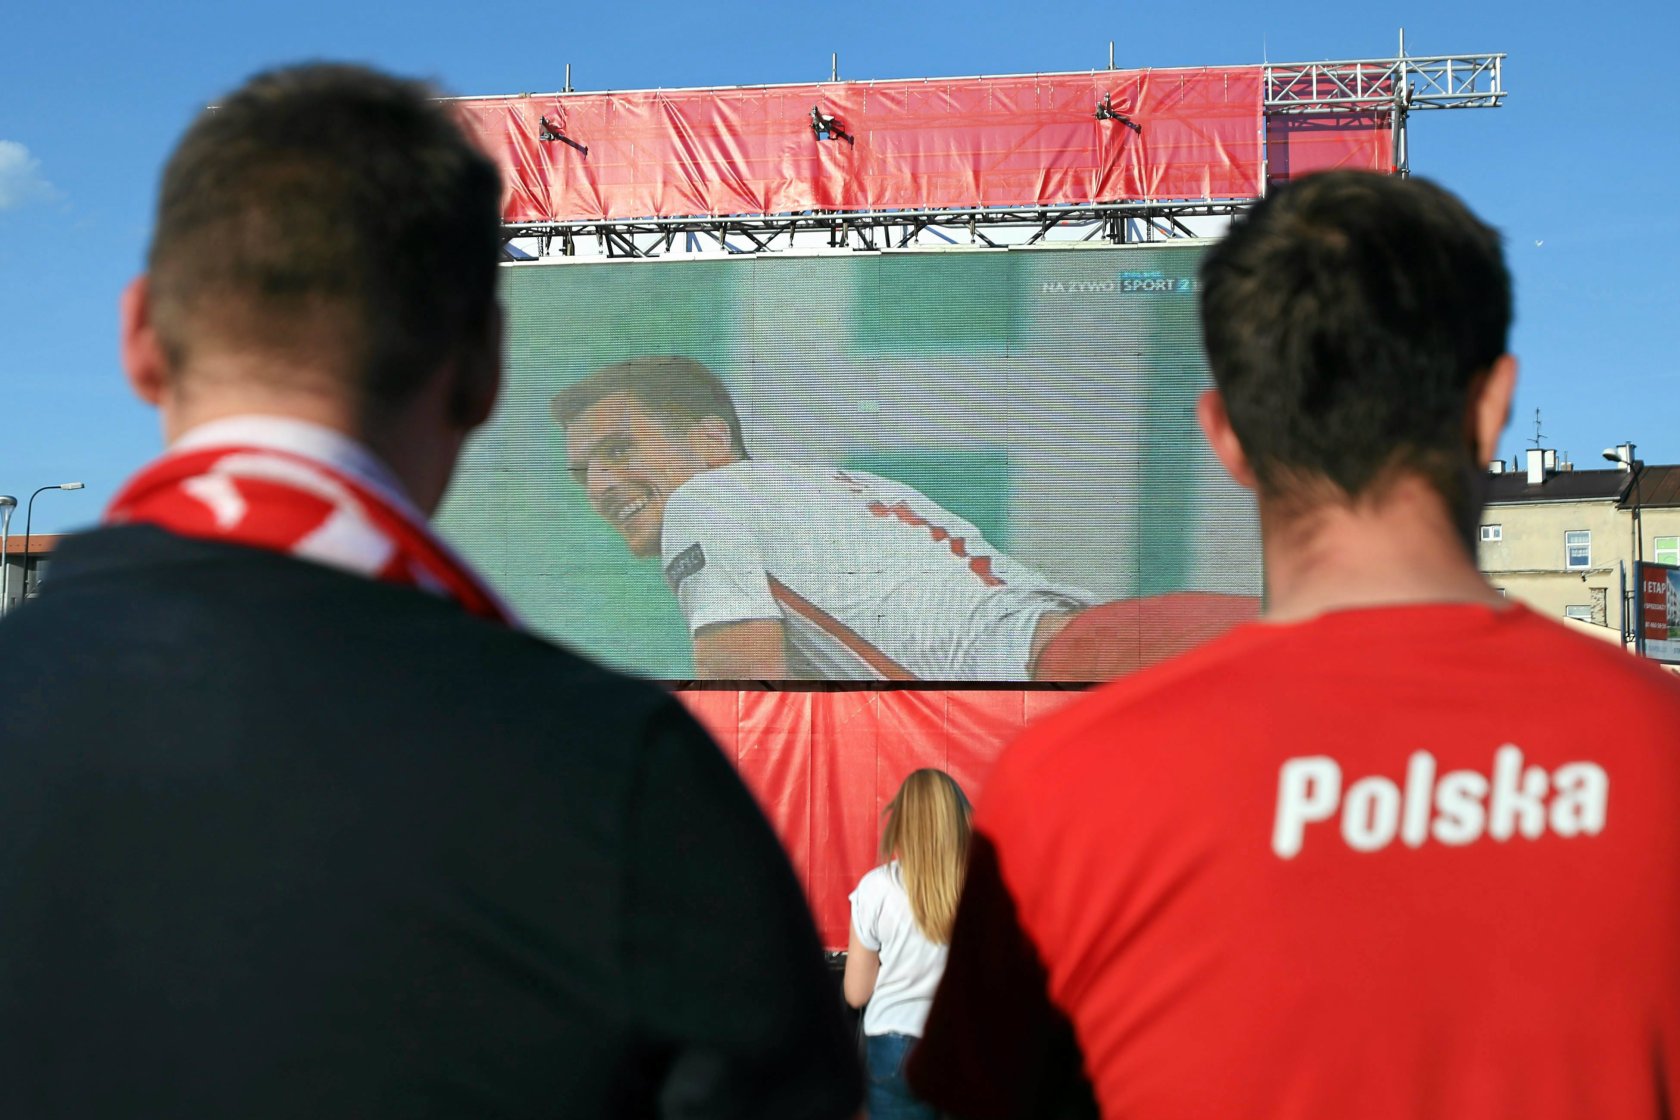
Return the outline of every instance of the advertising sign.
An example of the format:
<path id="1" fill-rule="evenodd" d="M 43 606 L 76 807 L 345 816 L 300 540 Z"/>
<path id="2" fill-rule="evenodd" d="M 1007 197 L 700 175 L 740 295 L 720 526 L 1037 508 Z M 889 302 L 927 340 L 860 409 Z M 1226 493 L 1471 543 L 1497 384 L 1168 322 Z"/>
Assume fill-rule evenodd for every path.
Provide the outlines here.
<path id="1" fill-rule="evenodd" d="M 1663 662 L 1680 663 L 1680 567 L 1641 562 L 1636 567 L 1639 590 L 1639 651 L 1649 657 Z"/>

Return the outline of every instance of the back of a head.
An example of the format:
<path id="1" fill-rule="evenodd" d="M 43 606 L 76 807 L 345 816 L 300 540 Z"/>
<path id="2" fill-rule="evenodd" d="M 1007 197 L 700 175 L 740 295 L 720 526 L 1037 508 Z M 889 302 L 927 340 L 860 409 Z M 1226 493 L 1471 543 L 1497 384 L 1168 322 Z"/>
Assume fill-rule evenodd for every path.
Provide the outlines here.
<path id="1" fill-rule="evenodd" d="M 738 456 L 746 457 L 742 427 L 728 388 L 710 368 L 695 359 L 677 355 L 648 355 L 618 361 L 599 368 L 554 397 L 551 408 L 555 419 L 563 429 L 570 426 L 581 414 L 605 398 L 625 393 L 639 402 L 655 417 L 674 428 L 683 428 L 709 418 L 721 419 L 728 427 L 731 446 Z"/>
<path id="2" fill-rule="evenodd" d="M 230 354 L 245 358 L 242 375 L 317 379 L 305 389 L 348 393 L 369 409 L 400 408 L 441 362 L 483 338 L 494 318 L 496 271 L 500 250 L 500 180 L 496 166 L 472 146 L 430 87 L 355 66 L 312 64 L 260 74 L 200 116 L 178 145 L 163 174 L 155 233 L 148 258 L 153 321 L 176 376 L 199 377 L 204 358 Z"/>
<path id="3" fill-rule="evenodd" d="M 1264 199 L 1210 251 L 1201 268 L 1203 331 L 1208 361 L 1235 431 L 1266 497 L 1287 501 L 1351 500 L 1371 495 L 1400 473 L 1420 474 L 1461 514 L 1474 461 L 1464 413 L 1472 386 L 1505 351 L 1511 315 L 1511 287 L 1497 232 L 1479 221 L 1456 197 L 1427 181 L 1352 171 L 1309 176 Z"/>
<path id="4" fill-rule="evenodd" d="M 926 938 L 936 943 L 948 943 L 960 895 L 971 832 L 971 806 L 959 786 L 947 773 L 936 769 L 920 769 L 909 775 L 885 810 L 887 818 L 881 841 L 881 857 L 898 859 L 913 916 Z"/>

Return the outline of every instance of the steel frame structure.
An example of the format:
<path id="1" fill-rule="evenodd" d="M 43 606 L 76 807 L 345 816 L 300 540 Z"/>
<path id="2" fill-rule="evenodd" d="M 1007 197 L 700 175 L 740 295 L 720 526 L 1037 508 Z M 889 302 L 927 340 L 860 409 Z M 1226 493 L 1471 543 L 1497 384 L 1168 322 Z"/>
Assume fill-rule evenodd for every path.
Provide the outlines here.
<path id="1" fill-rule="evenodd" d="M 1395 58 L 1294 64 L 1267 64 L 1263 66 L 1264 108 L 1270 114 L 1336 112 L 1389 109 L 1398 101 L 1409 110 L 1496 107 L 1503 101 L 1503 54 L 1412 57 L 1401 55 Z"/>
<path id="2" fill-rule="evenodd" d="M 1054 207 L 993 207 L 916 211 L 859 211 L 527 223 L 504 226 L 504 254 L 509 260 L 582 255 L 620 259 L 708 253 L 751 254 L 794 251 L 878 251 L 928 245 L 932 243 L 997 248 L 1039 244 L 1047 241 L 1121 244 L 1207 235 L 1206 220 L 1228 218 L 1254 204 L 1255 198 L 1133 201 Z M 1264 116 L 1389 113 L 1394 139 L 1393 164 L 1397 174 L 1409 174 L 1406 134 L 1409 114 L 1414 110 L 1492 108 L 1504 103 L 1503 53 L 1416 57 L 1405 55 L 1403 35 L 1398 55 L 1393 58 L 1262 64 Z"/>
<path id="3" fill-rule="evenodd" d="M 1252 203 L 1253 199 L 1187 202 L 1126 202 L 1057 207 L 1001 207 L 949 210 L 821 212 L 757 216 L 697 217 L 528 224 L 503 227 L 505 241 L 533 240 L 538 257 L 578 255 L 580 247 L 593 246 L 596 255 L 617 258 L 652 257 L 702 251 L 743 254 L 822 249 L 881 251 L 930 244 L 919 239 L 925 233 L 943 244 L 998 248 L 1040 244 L 1056 233 L 1060 241 L 1122 243 L 1203 235 L 1186 224 L 1191 219 L 1231 216 Z M 510 250 L 508 259 L 522 259 Z"/>
<path id="4" fill-rule="evenodd" d="M 1296 64 L 1267 64 L 1264 68 L 1264 109 L 1267 115 L 1388 112 L 1393 139 L 1392 163 L 1399 175 L 1409 174 L 1408 117 L 1412 110 L 1498 107 L 1504 101 L 1503 54 L 1410 57 L 1405 54 L 1403 34 L 1400 52 L 1396 58 Z"/>

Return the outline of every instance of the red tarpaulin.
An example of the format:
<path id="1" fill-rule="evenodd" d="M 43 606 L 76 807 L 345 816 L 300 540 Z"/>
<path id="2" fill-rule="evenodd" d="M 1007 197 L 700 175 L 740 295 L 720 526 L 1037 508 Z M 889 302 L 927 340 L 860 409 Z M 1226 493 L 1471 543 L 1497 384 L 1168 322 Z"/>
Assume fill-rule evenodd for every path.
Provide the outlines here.
<path id="1" fill-rule="evenodd" d="M 1392 117 L 1387 111 L 1309 114 L 1281 114 L 1269 117 L 1266 124 L 1267 142 L 1267 178 L 1269 183 L 1283 183 L 1313 172 L 1331 170 L 1362 170 L 1392 173 L 1394 159 Z"/>
<path id="2" fill-rule="evenodd" d="M 1051 711 L 1080 695 L 1075 692 L 1012 690 L 929 690 L 804 692 L 683 690 L 676 694 L 719 743 L 757 797 L 792 859 L 827 947 L 845 948 L 849 923 L 848 896 L 860 877 L 876 864 L 882 810 L 906 775 L 920 767 L 937 767 L 950 773 L 973 799 L 1002 747 L 1030 720 Z"/>
<path id="3" fill-rule="evenodd" d="M 1244 199 L 1259 196 L 1261 180 L 1261 70 L 1254 67 L 1128 71 L 1010 77 L 833 83 L 771 87 L 471 98 L 455 102 L 468 129 L 501 166 L 507 187 L 503 216 L 508 223 L 798 213 L 816 210 L 914 210 L 1152 200 Z M 814 107 L 850 139 L 816 140 L 810 123 Z M 1102 103 L 1116 116 L 1099 120 Z"/>

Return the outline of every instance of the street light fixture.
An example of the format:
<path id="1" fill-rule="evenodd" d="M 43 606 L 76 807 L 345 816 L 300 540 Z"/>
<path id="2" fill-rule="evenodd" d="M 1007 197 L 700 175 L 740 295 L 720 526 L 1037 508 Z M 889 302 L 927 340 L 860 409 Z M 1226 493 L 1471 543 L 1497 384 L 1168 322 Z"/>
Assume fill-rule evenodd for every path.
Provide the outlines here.
<path id="1" fill-rule="evenodd" d="M 31 495 L 26 506 L 26 527 L 24 565 L 23 598 L 27 599 L 29 594 L 31 565 L 30 548 L 30 540 L 32 521 L 32 508 L 35 497 L 46 490 L 78 490 L 84 488 L 84 483 L 77 481 L 44 486 L 36 489 Z"/>
<path id="2" fill-rule="evenodd" d="M 1620 468 L 1630 471 L 1632 475 L 1631 486 L 1633 500 L 1632 509 L 1636 539 L 1635 561 L 1642 561 L 1643 548 L 1640 491 L 1640 480 L 1645 464 L 1634 456 L 1636 445 L 1629 441 L 1614 448 L 1603 449 L 1602 455 L 1604 459 L 1618 464 Z"/>
<path id="3" fill-rule="evenodd" d="M 0 494 L 0 617 L 10 609 L 8 548 L 9 540 L 9 522 L 17 502 L 14 496 Z"/>

